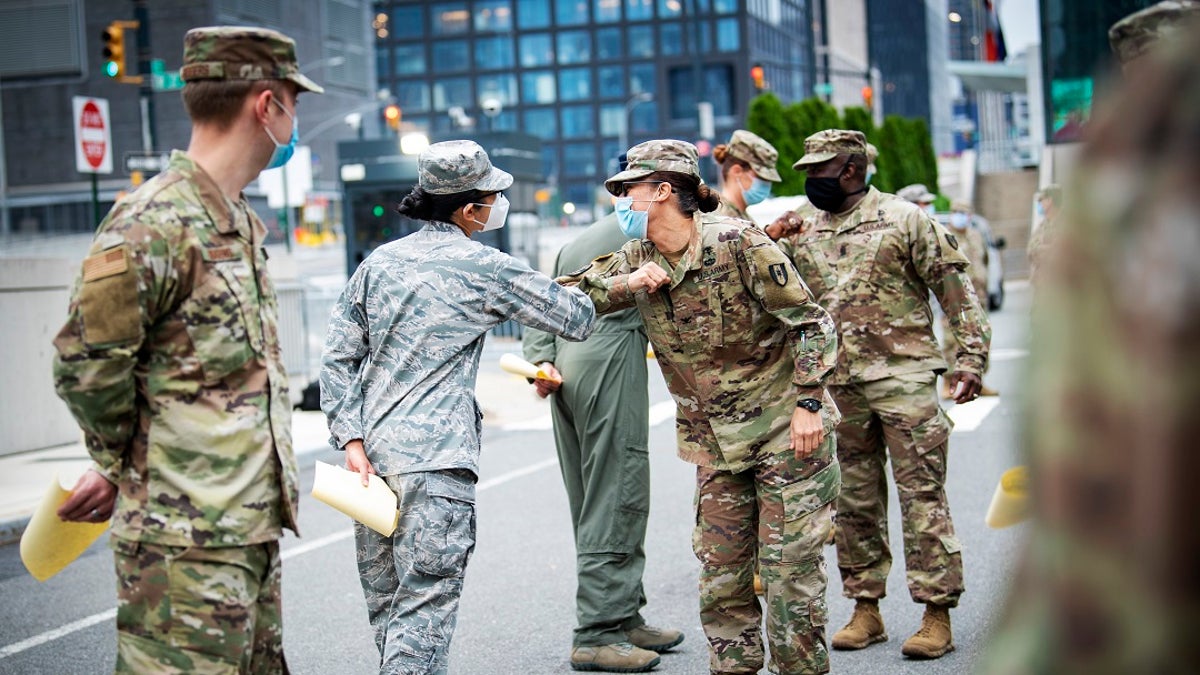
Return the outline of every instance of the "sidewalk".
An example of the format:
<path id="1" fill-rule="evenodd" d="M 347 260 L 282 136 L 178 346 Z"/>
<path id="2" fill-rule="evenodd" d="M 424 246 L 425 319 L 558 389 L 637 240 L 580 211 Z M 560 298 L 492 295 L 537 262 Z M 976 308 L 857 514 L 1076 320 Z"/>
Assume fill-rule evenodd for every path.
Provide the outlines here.
<path id="1" fill-rule="evenodd" d="M 30 517 L 55 476 L 67 489 L 88 469 L 91 461 L 82 442 L 0 457 L 0 546 L 18 541 Z M 502 371 L 497 364 L 502 353 L 520 354 L 520 342 L 513 339 L 489 337 L 485 346 L 477 380 L 476 396 L 483 411 L 485 429 L 515 425 L 547 416 L 550 410 L 548 401 L 537 398 L 532 386 L 519 377 Z M 330 449 L 325 416 L 320 412 L 294 410 L 292 432 L 294 450 L 302 466 L 318 459 L 330 462 L 340 461 L 340 455 Z M 301 491 L 307 491 L 311 486 L 301 485 Z"/>

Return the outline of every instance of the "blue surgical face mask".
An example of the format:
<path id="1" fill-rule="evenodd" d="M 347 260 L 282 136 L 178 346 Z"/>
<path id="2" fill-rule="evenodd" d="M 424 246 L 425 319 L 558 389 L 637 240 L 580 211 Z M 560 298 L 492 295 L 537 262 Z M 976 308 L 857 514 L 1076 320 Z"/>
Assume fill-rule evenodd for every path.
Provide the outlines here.
<path id="1" fill-rule="evenodd" d="M 950 215 L 949 221 L 951 225 L 957 229 L 962 230 L 968 226 L 968 214 L 961 212 L 955 212 Z"/>
<path id="2" fill-rule="evenodd" d="M 759 203 L 770 197 L 772 187 L 770 183 L 754 177 L 752 181 L 751 186 L 743 191 L 743 197 L 747 205 L 751 205 Z"/>
<path id="3" fill-rule="evenodd" d="M 287 144 L 280 144 L 273 135 L 268 127 L 264 125 L 264 129 L 275 146 L 266 169 L 272 169 L 281 167 L 287 163 L 293 155 L 299 139 L 298 132 L 298 117 L 293 115 L 276 99 L 272 97 L 272 101 L 292 120 L 292 131 Z"/>
<path id="4" fill-rule="evenodd" d="M 632 205 L 635 200 L 631 197 L 618 197 L 614 204 L 619 226 L 624 234 L 632 239 L 643 239 L 647 236 L 648 222 L 648 209 L 644 211 L 633 210 Z M 654 201 L 652 200 L 637 200 L 641 201 Z"/>
<path id="5" fill-rule="evenodd" d="M 872 178 L 875 174 L 875 171 L 869 167 L 868 168 L 865 174 L 865 183 L 870 184 Z"/>

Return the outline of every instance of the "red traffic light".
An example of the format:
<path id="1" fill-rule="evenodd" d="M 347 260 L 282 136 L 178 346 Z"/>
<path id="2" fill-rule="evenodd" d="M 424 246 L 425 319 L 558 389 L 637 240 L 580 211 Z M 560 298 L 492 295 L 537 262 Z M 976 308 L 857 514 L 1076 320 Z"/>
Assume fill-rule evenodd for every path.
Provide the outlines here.
<path id="1" fill-rule="evenodd" d="M 394 130 L 399 130 L 401 119 L 401 110 L 399 106 L 395 104 L 390 104 L 384 108 L 384 117 L 389 127 Z"/>
<path id="2" fill-rule="evenodd" d="M 761 91 L 766 88 L 764 68 L 759 64 L 754 64 L 751 69 L 750 73 L 753 84 L 756 90 Z"/>

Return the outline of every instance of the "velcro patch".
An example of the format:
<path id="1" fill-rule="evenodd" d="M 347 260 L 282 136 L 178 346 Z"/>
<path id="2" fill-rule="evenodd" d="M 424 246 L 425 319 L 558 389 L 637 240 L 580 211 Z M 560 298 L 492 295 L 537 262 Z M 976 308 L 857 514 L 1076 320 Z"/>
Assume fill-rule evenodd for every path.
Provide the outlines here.
<path id="1" fill-rule="evenodd" d="M 952 234 L 946 233 L 945 237 L 946 237 L 947 242 L 952 248 L 956 250 L 960 247 L 956 237 Z"/>
<path id="2" fill-rule="evenodd" d="M 240 257 L 231 246 L 222 246 L 220 247 L 209 247 L 204 249 L 203 257 L 212 262 L 220 262 L 235 259 Z"/>
<path id="3" fill-rule="evenodd" d="M 127 246 L 122 245 L 85 258 L 83 265 L 83 282 L 89 282 L 124 273 L 128 269 Z"/>

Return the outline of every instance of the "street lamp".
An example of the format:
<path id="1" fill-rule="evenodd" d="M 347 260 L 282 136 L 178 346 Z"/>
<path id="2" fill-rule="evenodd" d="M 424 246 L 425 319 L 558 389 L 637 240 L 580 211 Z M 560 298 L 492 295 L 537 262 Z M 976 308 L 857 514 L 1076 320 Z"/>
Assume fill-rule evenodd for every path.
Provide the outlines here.
<path id="1" fill-rule="evenodd" d="M 624 106 L 624 110 L 618 143 L 618 149 L 619 153 L 625 153 L 628 149 L 628 132 L 630 124 L 630 116 L 634 108 L 641 103 L 649 102 L 653 100 L 653 95 L 647 92 L 639 92 L 628 99 Z"/>

